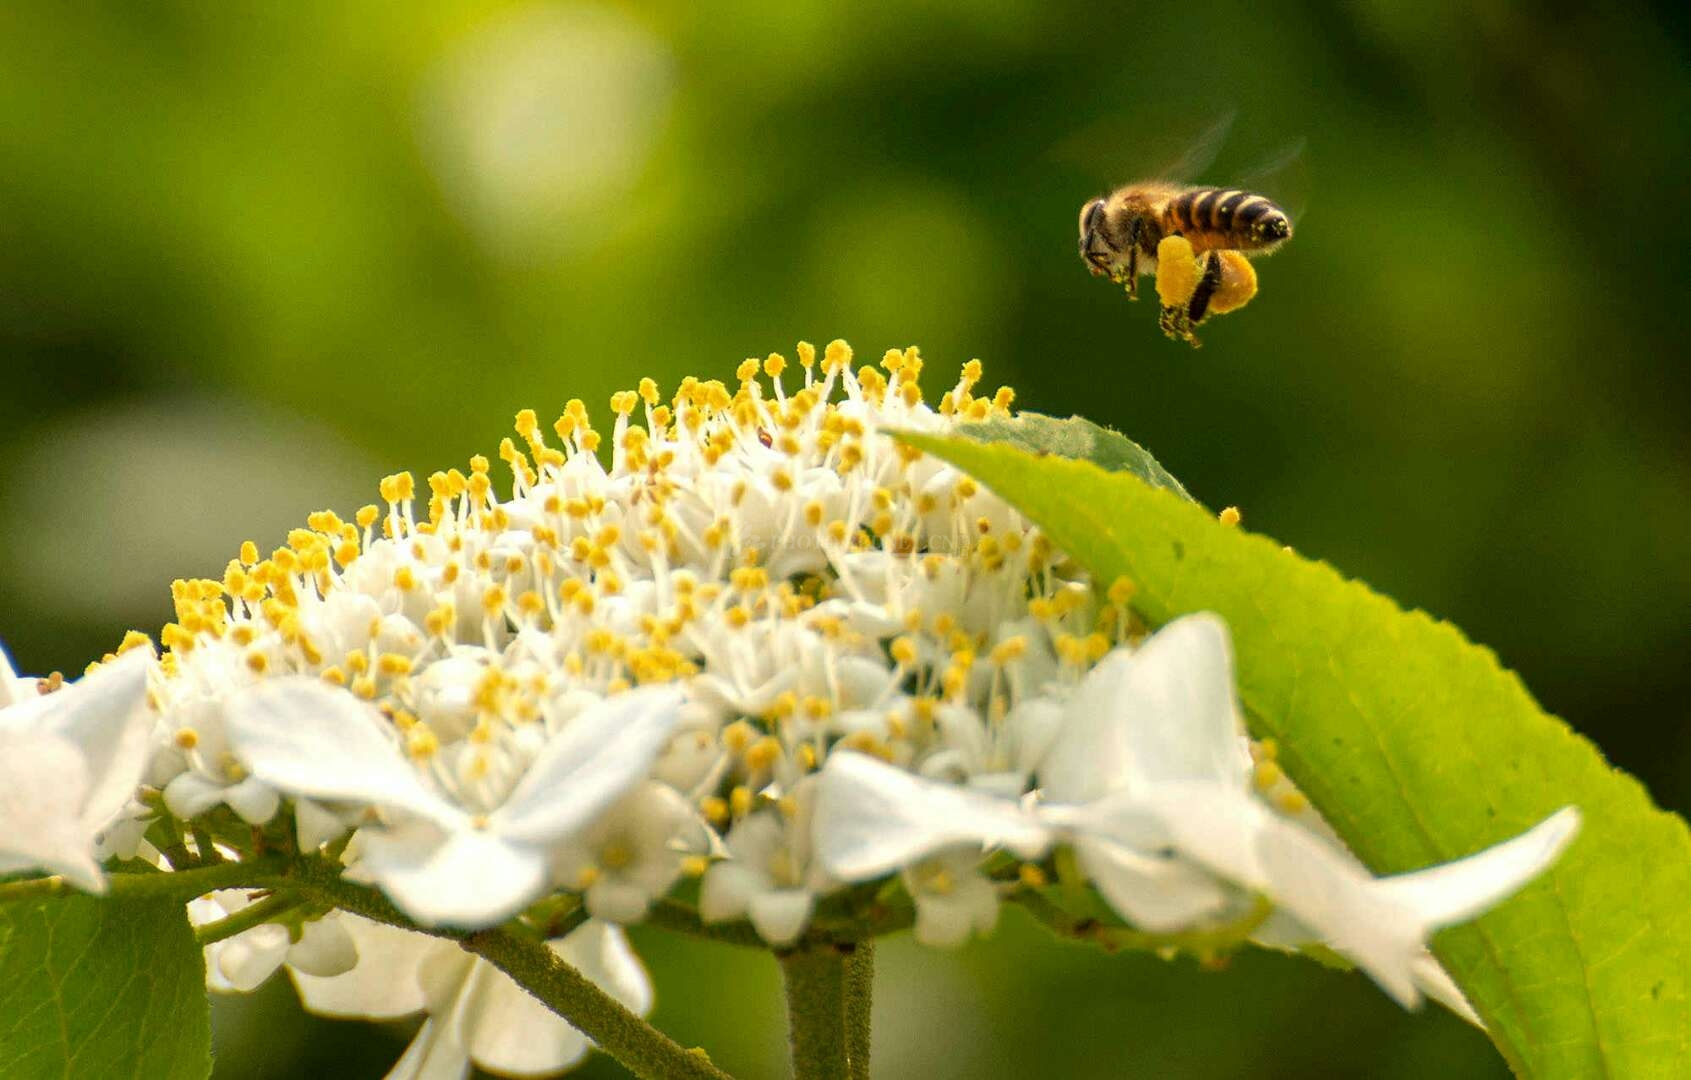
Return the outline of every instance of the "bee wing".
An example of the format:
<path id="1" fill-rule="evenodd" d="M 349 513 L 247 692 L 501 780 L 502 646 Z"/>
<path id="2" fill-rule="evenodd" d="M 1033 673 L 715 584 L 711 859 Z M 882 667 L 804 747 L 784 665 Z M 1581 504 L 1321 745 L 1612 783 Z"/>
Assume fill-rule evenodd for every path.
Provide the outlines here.
<path id="1" fill-rule="evenodd" d="M 1050 160 L 1082 168 L 1098 178 L 1118 183 L 1125 179 L 1191 181 L 1216 159 L 1232 128 L 1237 111 L 1230 108 L 1193 139 L 1146 138 L 1144 120 L 1123 112 L 1102 117 L 1058 141 L 1047 154 Z M 1122 146 L 1134 147 L 1133 152 L 1123 153 Z"/>
<path id="2" fill-rule="evenodd" d="M 1275 200 L 1296 224 L 1301 223 L 1307 212 L 1312 181 L 1306 138 L 1299 137 L 1277 148 L 1243 173 L 1234 186 L 1247 190 L 1259 192 Z"/>
<path id="3" fill-rule="evenodd" d="M 1151 174 L 1150 178 L 1174 181 L 1190 181 L 1197 178 L 1214 163 L 1230 133 L 1237 115 L 1237 109 L 1230 109 L 1222 114 L 1181 152 Z"/>

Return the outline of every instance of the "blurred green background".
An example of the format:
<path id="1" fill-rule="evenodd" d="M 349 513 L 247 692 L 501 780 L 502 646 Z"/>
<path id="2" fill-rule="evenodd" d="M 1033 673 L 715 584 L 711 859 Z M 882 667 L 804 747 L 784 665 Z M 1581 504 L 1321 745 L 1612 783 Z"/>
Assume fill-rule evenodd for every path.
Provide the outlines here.
<path id="1" fill-rule="evenodd" d="M 76 669 L 133 625 L 153 629 L 168 617 L 169 579 L 217 573 L 243 537 L 274 545 L 308 510 L 369 502 L 382 471 L 444 467 L 494 447 L 519 406 L 554 413 L 573 395 L 597 407 L 641 375 L 729 377 L 738 359 L 842 335 L 871 361 L 889 346 L 920 344 L 936 391 L 972 356 L 1041 412 L 1082 412 L 1140 439 L 1207 504 L 1240 504 L 1247 523 L 1464 627 L 1519 671 L 1538 696 L 1676 809 L 1690 806 L 1691 464 L 1682 304 L 1691 246 L 1685 203 L 1691 99 L 1683 8 L 1453 1 L 1108 8 L 1092 3 L 735 4 L 66 5 L 15 1 L 0 11 L 0 634 L 24 670 Z M 1241 956 L 1230 974 L 1049 944 L 1012 918 L 995 939 L 952 955 L 885 947 L 877 1006 L 880 1075 L 1150 1077 L 1502 1075 L 1483 1037 L 1445 1015 L 1405 1015 L 1361 979 L 1266 955 Z M 1211 180 L 1224 183 L 1291 138 L 1305 136 L 1309 210 L 1288 250 L 1261 266 L 1262 295 L 1248 311 L 1209 324 L 1198 354 L 1158 336 L 1153 309 L 1088 276 L 1075 254 L 1076 209 L 1233 109 L 1239 118 Z M 781 1074 L 784 1039 L 776 971 L 769 958 L 642 936 L 666 1028 L 746 1078 Z M 405 1035 L 304 1018 L 278 984 L 219 1010 L 219 1077 L 381 1076 Z"/>

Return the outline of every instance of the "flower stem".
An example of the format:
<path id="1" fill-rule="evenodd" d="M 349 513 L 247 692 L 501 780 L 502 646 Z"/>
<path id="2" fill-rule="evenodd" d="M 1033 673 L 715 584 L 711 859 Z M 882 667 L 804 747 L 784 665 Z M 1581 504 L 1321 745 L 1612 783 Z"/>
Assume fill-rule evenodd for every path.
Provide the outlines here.
<path id="1" fill-rule="evenodd" d="M 202 946 L 221 941 L 267 922 L 300 906 L 305 902 L 301 897 L 284 893 L 276 893 L 253 903 L 217 921 L 199 926 L 194 930 L 196 942 Z"/>
<path id="2" fill-rule="evenodd" d="M 849 1061 L 847 1026 L 847 951 L 828 945 L 814 945 L 779 954 L 788 1002 L 790 1048 L 795 1080 L 850 1080 L 853 1075 Z"/>
<path id="3" fill-rule="evenodd" d="M 540 940 L 499 928 L 468 932 L 442 928 L 422 929 L 402 914 L 380 892 L 342 880 L 338 868 L 323 859 L 299 859 L 291 869 L 290 878 L 326 902 L 368 918 L 405 929 L 456 939 L 464 949 L 489 961 L 542 1003 L 594 1041 L 604 1051 L 636 1075 L 651 1080 L 731 1080 L 727 1074 L 712 1064 L 703 1050 L 684 1048 L 632 1012 L 558 956 Z"/>
<path id="4" fill-rule="evenodd" d="M 178 899 L 185 902 L 203 894 L 221 889 L 253 885 L 267 875 L 273 875 L 279 867 L 276 863 L 224 862 L 213 865 L 166 873 L 114 873 L 109 875 L 106 895 L 113 899 Z M 83 892 L 58 877 L 53 876 L 0 884 L 0 903 L 77 895 Z"/>
<path id="5" fill-rule="evenodd" d="M 874 943 L 866 940 L 856 945 L 846 960 L 846 1028 L 848 1071 L 851 1080 L 869 1080 L 872 1018 L 872 998 L 874 967 Z"/>

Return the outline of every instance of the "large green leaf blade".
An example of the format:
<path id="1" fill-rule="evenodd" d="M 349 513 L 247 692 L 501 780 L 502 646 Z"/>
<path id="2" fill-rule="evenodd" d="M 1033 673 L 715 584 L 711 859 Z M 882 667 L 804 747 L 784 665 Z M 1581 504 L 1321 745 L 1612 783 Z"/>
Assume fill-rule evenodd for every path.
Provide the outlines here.
<path id="1" fill-rule="evenodd" d="M 1609 766 L 1594 746 L 1545 713 L 1490 651 L 1468 642 L 1455 628 L 1395 603 L 1260 536 L 1220 524 L 1199 508 L 1126 474 L 998 444 L 910 435 L 909 441 L 968 472 L 1029 515 L 1057 544 L 1106 582 L 1124 574 L 1137 584 L 1136 606 L 1155 624 L 1198 609 L 1218 612 L 1230 623 L 1238 656 L 1240 691 L 1256 735 L 1277 738 L 1283 764 L 1352 848 L 1379 873 L 1400 872 L 1459 857 L 1520 832 L 1566 803 L 1579 805 L 1586 818 L 1583 833 L 1550 874 L 1477 922 L 1440 933 L 1435 948 L 1489 1025 L 1494 1041 L 1518 1074 L 1536 1077 L 1663 1077 L 1691 1075 L 1691 835 L 1682 819 L 1656 808 L 1641 783 Z"/>
<path id="2" fill-rule="evenodd" d="M 10 1080 L 80 1080 L 84 1078 L 151 1080 L 204 1080 L 211 1072 L 209 1004 L 206 997 L 202 952 L 194 940 L 182 903 L 173 901 L 119 902 L 78 896 L 0 905 L 0 1075 Z"/>
<path id="3" fill-rule="evenodd" d="M 1118 432 L 1078 416 L 1062 419 L 1024 411 L 1012 417 L 999 417 L 960 426 L 957 432 L 978 441 L 1010 444 L 1037 456 L 1050 455 L 1091 462 L 1108 471 L 1125 471 L 1151 485 L 1168 490 L 1185 499 L 1192 499 L 1185 487 L 1142 446 Z"/>

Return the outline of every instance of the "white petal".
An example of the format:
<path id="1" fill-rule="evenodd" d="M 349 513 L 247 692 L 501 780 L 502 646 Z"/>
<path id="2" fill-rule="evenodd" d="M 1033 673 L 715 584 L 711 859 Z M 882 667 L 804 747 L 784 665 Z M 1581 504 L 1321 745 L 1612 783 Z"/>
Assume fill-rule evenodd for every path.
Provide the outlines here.
<path id="1" fill-rule="evenodd" d="M 343 922 L 340 914 L 333 912 L 320 919 L 304 923 L 299 941 L 292 944 L 287 953 L 287 963 L 295 969 L 312 976 L 330 978 L 350 972 L 358 964 L 359 956 L 356 944 Z"/>
<path id="2" fill-rule="evenodd" d="M 1424 951 L 1411 962 L 1411 975 L 1418 988 L 1430 998 L 1444 1006 L 1455 1014 L 1481 1030 L 1485 1030 L 1485 1025 L 1454 981 L 1431 953 Z"/>
<path id="3" fill-rule="evenodd" d="M 768 878 L 735 861 L 716 862 L 708 869 L 701 883 L 698 907 L 700 917 L 706 924 L 735 920 L 745 917 L 753 897 L 768 887 Z"/>
<path id="4" fill-rule="evenodd" d="M 1377 886 L 1392 899 L 1413 909 L 1427 926 L 1434 929 L 1472 918 L 1509 896 L 1546 869 L 1575 837 L 1581 824 L 1578 809 L 1566 806 L 1524 834 L 1458 860 L 1419 871 L 1381 879 Z"/>
<path id="5" fill-rule="evenodd" d="M 866 880 L 903 867 L 941 849 L 962 844 L 1006 847 L 1025 859 L 1037 856 L 1050 845 L 1050 831 L 1018 803 L 922 778 L 868 756 L 846 750 L 832 753 L 820 778 L 813 830 L 818 856 L 829 873 L 844 880 Z"/>
<path id="6" fill-rule="evenodd" d="M 535 844 L 551 843 L 588 824 L 634 784 L 642 780 L 669 739 L 678 718 L 682 698 L 679 690 L 666 686 L 644 688 L 613 696 L 569 721 L 538 755 L 504 805 L 495 815 L 495 827 L 502 835 Z"/>
<path id="7" fill-rule="evenodd" d="M 223 796 L 224 800 L 241 819 L 251 825 L 263 825 L 273 818 L 280 804 L 280 797 L 273 787 L 253 777 L 248 778 L 226 789 Z"/>
<path id="8" fill-rule="evenodd" d="M 1213 877 L 1180 860 L 1150 856 L 1100 838 L 1076 837 L 1074 847 L 1082 869 L 1113 909 L 1133 926 L 1150 933 L 1168 933 L 1193 927 L 1220 916 L 1229 907 L 1230 895 Z"/>
<path id="9" fill-rule="evenodd" d="M 915 898 L 916 914 L 912 930 L 914 939 L 921 944 L 937 948 L 956 948 L 967 942 L 973 931 L 973 921 L 970 910 L 950 897 L 923 893 Z"/>
<path id="10" fill-rule="evenodd" d="M 45 732 L 5 732 L 0 732 L 0 872 L 43 869 L 61 875 L 78 888 L 92 892 L 105 891 L 104 875 L 93 857 L 95 835 L 80 819 L 88 786 L 87 766 L 80 750 L 67 739 Z"/>
<path id="11" fill-rule="evenodd" d="M 769 945 L 779 947 L 793 943 L 803 931 L 809 920 L 814 906 L 814 897 L 807 891 L 796 889 L 785 889 L 760 893 L 752 898 L 748 913 L 750 921 L 759 934 Z"/>
<path id="12" fill-rule="evenodd" d="M 912 935 L 921 943 L 935 947 L 948 948 L 961 946 L 974 934 L 988 934 L 996 924 L 999 910 L 998 893 L 991 883 L 971 868 L 964 868 L 956 876 L 949 891 L 942 893 L 929 889 L 919 889 L 912 891 L 917 913 Z"/>
<path id="13" fill-rule="evenodd" d="M 470 1074 L 470 1062 L 467 1054 L 455 1040 L 444 1032 L 441 1023 L 431 1018 L 424 1022 L 400 1059 L 383 1080 L 463 1080 Z"/>
<path id="14" fill-rule="evenodd" d="M 268 679 L 237 695 L 229 704 L 227 724 L 231 743 L 254 775 L 287 793 L 323 799 L 351 801 L 408 810 L 445 825 L 463 820 L 462 813 L 428 789 L 401 752 L 390 729 L 379 713 L 348 691 L 304 676 Z"/>
<path id="15" fill-rule="evenodd" d="M 1373 879 L 1325 842 L 1287 822 L 1263 828 L 1258 839 L 1262 865 L 1269 879 L 1268 896 L 1297 920 L 1319 935 L 1319 940 L 1353 961 L 1392 997 L 1409 1009 L 1418 1006 L 1421 997 L 1411 971 L 1413 960 L 1423 951 L 1425 928 L 1408 907 L 1390 902 L 1376 889 Z"/>
<path id="16" fill-rule="evenodd" d="M 551 942 L 553 949 L 565 960 L 635 1013 L 642 1016 L 650 1012 L 654 1002 L 653 987 L 646 971 L 622 929 L 596 921 L 590 921 L 560 941 Z"/>
<path id="17" fill-rule="evenodd" d="M 347 831 L 347 826 L 337 814 L 313 800 L 299 797 L 294 804 L 295 822 L 298 846 L 302 852 L 316 852 L 322 845 L 338 838 Z"/>
<path id="18" fill-rule="evenodd" d="M 1065 707 L 1065 718 L 1037 772 L 1045 797 L 1058 803 L 1088 803 L 1125 784 L 1129 769 L 1128 732 L 1118 704 L 1124 700 L 1134 656 L 1124 648 L 1111 652 L 1088 673 Z"/>
<path id="19" fill-rule="evenodd" d="M 588 1038 L 490 964 L 481 960 L 464 988 L 461 1007 L 454 1015 L 457 1041 L 464 1046 L 474 1063 L 485 1069 L 512 1077 L 549 1076 L 567 1068 L 584 1057 L 590 1046 Z"/>
<path id="20" fill-rule="evenodd" d="M 1114 653 L 1090 673 L 1068 708 L 1069 722 L 1056 739 L 1040 775 L 1048 798 L 1062 802 L 1086 802 L 1114 789 L 1177 781 L 1210 781 L 1243 789 L 1248 780 L 1250 764 L 1242 745 L 1230 646 L 1225 624 L 1211 614 L 1196 614 L 1170 623 L 1131 654 Z"/>
<path id="21" fill-rule="evenodd" d="M 442 830 L 424 821 L 415 821 L 396 828 L 366 831 L 361 859 L 355 864 L 356 878 L 376 882 L 405 913 L 424 925 L 448 924 L 468 928 L 491 926 L 516 914 L 546 890 L 547 860 L 545 850 L 514 844 L 493 831 L 470 829 Z"/>
<path id="22" fill-rule="evenodd" d="M 652 893 L 630 881 L 606 878 L 597 882 L 588 889 L 584 897 L 585 906 L 593 917 L 620 924 L 637 923 L 645 917 L 653 899 Z"/>
<path id="23" fill-rule="evenodd" d="M 77 744 L 87 761 L 89 782 L 83 813 L 85 823 L 96 831 L 103 828 L 124 811 L 137 788 L 148 761 L 152 719 L 146 708 L 146 675 L 154 659 L 150 649 L 133 649 L 51 697 L 63 699 L 64 709 L 50 722 L 56 731 Z"/>
<path id="24" fill-rule="evenodd" d="M 410 1015 L 425 1007 L 418 976 L 419 965 L 432 953 L 443 950 L 461 952 L 455 942 L 441 940 L 343 913 L 340 921 L 357 948 L 357 964 L 350 972 L 331 978 L 318 977 L 290 968 L 290 973 L 306 1009 L 319 1015 L 347 1018 L 392 1019 Z"/>
<path id="25" fill-rule="evenodd" d="M 265 924 L 251 929 L 225 941 L 217 951 L 217 967 L 230 986 L 241 992 L 251 992 L 267 980 L 281 965 L 288 951 L 289 941 L 287 928 L 274 924 Z"/>
<path id="26" fill-rule="evenodd" d="M 185 821 L 195 818 L 222 803 L 227 787 L 208 778 L 200 773 L 190 771 L 179 774 L 166 785 L 162 794 L 166 808 L 176 818 Z"/>

